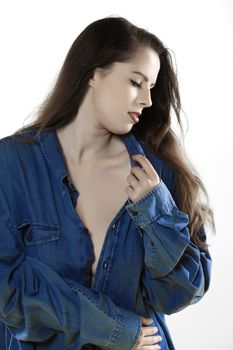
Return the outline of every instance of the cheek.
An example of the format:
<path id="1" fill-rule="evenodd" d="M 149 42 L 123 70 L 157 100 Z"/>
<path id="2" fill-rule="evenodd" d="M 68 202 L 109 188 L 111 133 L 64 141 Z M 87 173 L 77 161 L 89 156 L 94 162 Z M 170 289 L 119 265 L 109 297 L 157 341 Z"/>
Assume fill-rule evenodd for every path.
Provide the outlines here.
<path id="1" fill-rule="evenodd" d="M 115 87 L 110 84 L 105 84 L 100 87 L 97 93 L 97 102 L 101 103 L 102 104 L 106 105 L 113 102 L 115 98 L 118 93 L 118 91 Z"/>
<path id="2" fill-rule="evenodd" d="M 119 111 L 123 108 L 127 108 L 129 97 L 128 98 L 129 93 L 128 92 L 123 90 L 122 87 L 112 86 L 111 85 L 108 89 L 104 89 L 100 95 L 99 98 L 99 102 L 104 110 L 109 111 L 113 112 L 112 113 Z"/>
<path id="3" fill-rule="evenodd" d="M 96 106 L 101 116 L 105 118 L 106 123 L 110 115 L 113 119 L 118 120 L 119 116 L 125 114 L 129 111 L 132 106 L 132 102 L 135 99 L 137 90 L 131 87 L 130 84 L 120 82 L 116 82 L 106 83 L 106 82 L 96 91 L 95 100 Z M 103 122 L 103 118 L 102 119 Z"/>

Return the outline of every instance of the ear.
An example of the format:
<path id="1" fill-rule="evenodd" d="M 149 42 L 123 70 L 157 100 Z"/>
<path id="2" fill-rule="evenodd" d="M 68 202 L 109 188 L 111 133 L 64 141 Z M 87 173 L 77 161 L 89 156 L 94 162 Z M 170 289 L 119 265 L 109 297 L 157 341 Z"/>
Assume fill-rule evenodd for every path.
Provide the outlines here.
<path id="1" fill-rule="evenodd" d="M 101 75 L 102 69 L 100 68 L 96 68 L 92 74 L 92 76 L 89 80 L 88 85 L 94 87 L 95 87 L 101 77 Z"/>

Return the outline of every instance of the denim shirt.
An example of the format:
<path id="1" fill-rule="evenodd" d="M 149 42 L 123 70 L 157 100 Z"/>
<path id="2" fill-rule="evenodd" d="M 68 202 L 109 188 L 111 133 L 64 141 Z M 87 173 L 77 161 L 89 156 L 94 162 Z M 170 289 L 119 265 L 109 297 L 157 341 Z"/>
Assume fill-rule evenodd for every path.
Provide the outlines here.
<path id="1" fill-rule="evenodd" d="M 97 266 L 93 288 L 91 288 L 91 269 L 94 259 L 93 245 L 87 229 L 79 218 L 74 206 L 79 194 L 72 184 L 66 165 L 62 149 L 55 130 L 43 130 L 35 144 L 24 143 L 12 135 L 0 139 L 0 350 L 55 350 L 104 349 L 133 350 L 139 338 L 141 329 L 140 315 L 154 320 L 149 326 L 156 326 L 162 338 L 160 345 L 162 350 L 175 349 L 166 323 L 165 316 L 179 311 L 191 304 L 198 302 L 209 288 L 211 267 L 211 258 L 208 250 L 199 249 L 190 239 L 188 214 L 179 211 L 175 183 L 175 176 L 170 166 L 164 161 L 151 153 L 145 143 L 137 140 L 136 136 L 131 132 L 120 136 L 130 157 L 131 166 L 140 165 L 132 159 L 132 155 L 140 153 L 148 158 L 160 177 L 160 183 L 135 203 L 128 199 L 119 210 L 108 227 Z M 24 133 L 33 136 L 37 132 L 34 128 Z M 202 239 L 206 240 L 205 230 L 202 225 Z"/>

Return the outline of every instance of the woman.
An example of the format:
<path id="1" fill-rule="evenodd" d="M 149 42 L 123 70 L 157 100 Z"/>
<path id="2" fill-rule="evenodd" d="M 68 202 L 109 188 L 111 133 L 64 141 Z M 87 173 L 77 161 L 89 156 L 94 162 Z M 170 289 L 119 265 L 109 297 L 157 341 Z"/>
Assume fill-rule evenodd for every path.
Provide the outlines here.
<path id="1" fill-rule="evenodd" d="M 0 239 L 0 348 L 29 350 L 102 349 L 175 349 L 165 321 L 165 314 L 172 314 L 200 300 L 209 288 L 211 264 L 204 226 L 209 222 L 214 226 L 213 211 L 199 200 L 200 189 L 208 197 L 205 187 L 186 158 L 180 142 L 171 128 L 171 107 L 173 107 L 180 126 L 180 100 L 177 79 L 168 50 L 156 36 L 120 17 L 106 17 L 92 23 L 77 37 L 69 51 L 52 92 L 45 101 L 36 120 L 29 125 L 2 139 L 0 143 L 0 198 L 1 202 Z"/>

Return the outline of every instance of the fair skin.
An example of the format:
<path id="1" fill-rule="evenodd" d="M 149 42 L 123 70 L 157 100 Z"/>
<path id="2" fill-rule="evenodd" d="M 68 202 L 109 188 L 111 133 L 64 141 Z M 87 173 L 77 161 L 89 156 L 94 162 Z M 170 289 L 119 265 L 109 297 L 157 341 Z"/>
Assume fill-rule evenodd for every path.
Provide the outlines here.
<path id="1" fill-rule="evenodd" d="M 150 48 L 139 48 L 133 59 L 128 62 L 115 62 L 111 70 L 108 74 L 99 69 L 96 69 L 94 75 L 89 81 L 89 88 L 74 120 L 63 128 L 57 129 L 57 134 L 61 143 L 67 162 L 72 169 L 85 169 L 87 172 L 92 169 L 105 171 L 109 164 L 118 163 L 123 154 L 123 146 L 118 135 L 125 134 L 131 130 L 134 123 L 127 112 L 136 111 L 140 111 L 152 105 L 150 90 L 154 85 L 156 81 L 160 67 L 159 57 L 155 51 Z M 144 168 L 142 169 L 138 166 L 132 168 L 125 181 L 125 192 L 132 202 L 135 202 L 151 190 L 155 186 L 159 184 L 160 179 L 156 171 L 147 158 L 140 155 L 136 155 L 135 159 Z M 134 350 L 147 349 L 160 349 L 158 344 L 161 339 L 155 334 L 158 330 L 148 326 L 150 323 L 148 318 L 140 317 L 142 325 L 141 334 Z M 148 79 L 146 82 L 141 75 L 131 72 L 136 71 L 143 73 Z M 132 83 L 132 80 L 141 86 L 139 87 Z"/>
<path id="2" fill-rule="evenodd" d="M 59 131 L 64 143 L 64 150 L 69 163 L 75 165 L 83 165 L 85 166 L 104 163 L 107 161 L 111 162 L 118 157 L 122 150 L 122 145 L 119 141 L 117 134 L 124 134 L 130 131 L 133 125 L 132 121 L 128 114 L 129 111 L 139 111 L 152 105 L 150 94 L 150 89 L 155 85 L 160 66 L 159 57 L 155 51 L 150 48 L 140 48 L 135 56 L 131 61 L 126 63 L 118 62 L 115 63 L 110 74 L 103 75 L 101 70 L 96 69 L 94 76 L 89 82 L 90 87 L 78 111 L 76 118 L 67 126 Z M 134 202 L 147 193 L 160 181 L 159 176 L 146 158 L 136 155 L 136 159 L 143 167 L 143 171 L 138 167 L 134 167 L 127 178 L 127 182 L 130 184 L 134 181 L 133 187 L 128 185 L 125 190 L 129 198 Z M 149 79 L 146 83 L 139 74 L 130 72 L 137 71 L 141 72 Z M 140 88 L 133 84 L 132 80 L 138 84 L 140 84 Z"/>
<path id="3" fill-rule="evenodd" d="M 65 139 L 66 149 L 69 158 L 74 162 L 85 164 L 95 161 L 97 162 L 116 156 L 116 149 L 114 148 L 117 134 L 124 134 L 128 132 L 132 129 L 133 123 L 128 114 L 129 111 L 137 111 L 152 106 L 150 94 L 150 90 L 156 81 L 160 66 L 159 57 L 152 49 L 147 49 L 143 48 L 137 54 L 133 60 L 127 63 L 115 62 L 111 73 L 103 77 L 101 70 L 96 70 L 94 76 L 89 82 L 89 89 L 78 111 L 76 118 L 64 129 L 63 138 Z M 146 83 L 141 76 L 130 71 L 142 71 L 150 80 Z M 130 80 L 134 80 L 137 83 L 141 84 L 141 88 L 134 86 Z"/>

